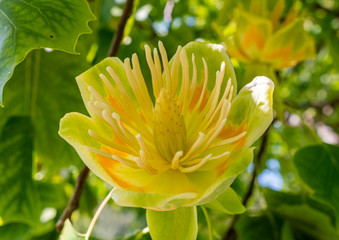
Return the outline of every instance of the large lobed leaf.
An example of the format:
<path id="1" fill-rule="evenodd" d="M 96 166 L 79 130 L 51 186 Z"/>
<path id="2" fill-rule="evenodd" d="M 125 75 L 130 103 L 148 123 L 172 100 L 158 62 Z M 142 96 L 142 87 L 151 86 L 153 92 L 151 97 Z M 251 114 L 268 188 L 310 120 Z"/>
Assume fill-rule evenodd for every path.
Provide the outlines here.
<path id="1" fill-rule="evenodd" d="M 88 6 L 86 0 L 60 0 L 56 1 L 50 0 L 2 0 L 0 3 L 0 60 L 1 64 L 0 69 L 0 104 L 2 104 L 2 94 L 4 86 L 8 79 L 12 76 L 15 66 L 23 60 L 30 50 L 41 48 L 51 48 L 61 50 L 75 54 L 75 46 L 80 35 L 86 33 L 92 33 L 88 26 L 88 22 L 95 19 Z"/>
<path id="2" fill-rule="evenodd" d="M 0 149 L 0 154 L 1 158 L 0 165 L 0 191 L 1 195 L 0 200 L 0 216 L 5 223 L 18 222 L 29 224 L 35 224 L 39 223 L 40 209 L 40 201 L 38 193 L 34 185 L 32 177 L 32 152 L 33 148 L 32 141 L 32 126 L 28 117 L 13 117 L 15 118 L 10 118 L 2 132 L 0 140 L 1 144 Z"/>
<path id="3" fill-rule="evenodd" d="M 265 189 L 263 190 L 267 204 L 267 209 L 261 214 L 256 213 L 252 214 L 248 213 L 241 216 L 236 224 L 237 239 L 242 240 L 262 239 L 263 240 L 276 240 L 280 239 L 285 240 L 302 240 L 306 239 L 329 240 L 338 240 L 339 237 L 335 227 L 335 218 L 333 208 L 324 203 L 306 196 L 273 191 L 269 189 Z"/>
<path id="4" fill-rule="evenodd" d="M 314 192 L 314 197 L 330 204 L 336 209 L 337 217 L 339 217 L 339 147 L 332 145 L 323 144 L 321 145 L 311 146 L 303 148 L 296 152 L 294 156 L 294 162 L 298 172 L 301 178 Z"/>
<path id="5" fill-rule="evenodd" d="M 0 130 L 8 118 L 14 115 L 26 115 L 31 117 L 35 129 L 34 140 L 34 150 L 40 162 L 49 170 L 57 171 L 61 168 L 80 161 L 75 153 L 68 144 L 61 139 L 57 133 L 60 119 L 66 112 L 78 111 L 85 112 L 84 107 L 74 77 L 80 73 L 89 66 L 83 56 L 77 56 L 55 51 L 51 52 L 47 52 L 43 50 L 38 50 L 30 53 L 26 58 L 25 61 L 18 65 L 13 76 L 13 81 L 10 81 L 6 86 L 4 99 L 6 106 L 5 108 L 0 108 Z"/>

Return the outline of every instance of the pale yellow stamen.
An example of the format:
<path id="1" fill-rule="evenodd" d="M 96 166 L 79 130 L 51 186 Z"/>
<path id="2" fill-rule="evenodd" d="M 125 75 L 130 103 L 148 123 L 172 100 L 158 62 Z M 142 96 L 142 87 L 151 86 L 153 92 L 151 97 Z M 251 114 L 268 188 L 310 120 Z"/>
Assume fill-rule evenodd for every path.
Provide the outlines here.
<path id="1" fill-rule="evenodd" d="M 110 113 L 105 110 L 103 110 L 102 115 L 105 120 L 112 128 L 119 138 L 126 142 L 129 145 L 133 147 L 137 144 L 136 138 L 135 140 L 133 133 L 132 135 L 127 129 L 123 128 L 123 127 L 120 122 L 116 121 Z"/>
<path id="2" fill-rule="evenodd" d="M 208 139 L 207 143 L 206 143 L 203 151 L 204 151 L 208 148 L 212 141 L 214 141 L 214 140 L 219 134 L 225 125 L 225 124 L 227 120 L 225 119 L 224 119 L 214 128 L 216 128 L 214 131 L 214 129 L 210 131 L 212 134 L 212 135 L 208 137 Z"/>
<path id="3" fill-rule="evenodd" d="M 96 100 L 96 101 L 93 102 L 94 106 L 97 108 L 101 109 L 105 109 L 106 107 L 106 105 L 105 104 L 101 102 Z"/>
<path id="4" fill-rule="evenodd" d="M 229 79 L 223 95 L 218 105 L 213 114 L 210 118 L 206 126 L 209 126 L 214 119 L 218 112 L 219 112 L 220 108 L 222 109 L 220 113 L 221 116 L 224 112 L 223 109 L 227 103 L 228 105 L 230 102 L 226 100 L 228 93 L 229 95 L 229 91 L 231 88 L 231 79 Z M 226 118 L 226 116 L 225 116 L 222 118 Z"/>
<path id="5" fill-rule="evenodd" d="M 89 129 L 88 132 L 89 135 L 98 141 L 105 145 L 109 147 L 120 151 L 125 152 L 131 155 L 136 155 L 136 152 L 135 152 L 129 148 L 122 146 L 123 145 L 113 143 L 113 142 L 106 139 L 100 136 L 96 133 L 93 131 Z"/>
<path id="6" fill-rule="evenodd" d="M 87 106 L 89 110 L 89 112 L 93 113 L 98 117 L 103 120 L 103 117 L 101 115 L 101 110 L 95 107 L 93 103 L 90 101 L 88 101 L 87 104 Z"/>
<path id="7" fill-rule="evenodd" d="M 227 151 L 223 153 L 212 157 L 212 154 L 211 157 L 208 158 L 208 161 L 212 160 L 216 160 L 226 156 L 230 154 L 230 153 L 231 152 Z M 184 163 L 182 164 L 185 165 L 193 165 L 197 164 L 201 162 L 201 160 L 199 157 L 198 159 L 194 159 L 189 161 L 187 161 Z"/>
<path id="8" fill-rule="evenodd" d="M 136 106 L 134 102 L 127 92 L 126 91 L 124 87 L 121 82 L 120 78 L 118 76 L 111 67 L 107 67 L 106 69 L 109 74 L 112 78 L 119 90 L 124 100 L 126 101 L 127 105 L 129 105 L 135 109 L 136 109 Z"/>
<path id="9" fill-rule="evenodd" d="M 140 168 L 135 161 L 128 159 L 122 158 L 116 155 L 112 155 L 112 158 L 116 161 L 128 166 L 134 168 Z"/>
<path id="10" fill-rule="evenodd" d="M 136 163 L 130 160 L 124 159 L 122 159 L 116 156 L 106 152 L 89 146 L 85 146 L 85 148 L 89 151 L 102 156 L 119 162 L 130 167 L 135 168 L 139 168 Z"/>
<path id="11" fill-rule="evenodd" d="M 117 123 L 119 128 L 122 132 L 132 143 L 136 143 L 134 135 L 125 127 L 123 126 L 121 122 L 120 115 L 114 112 L 113 112 L 111 116 L 116 120 L 116 124 Z"/>
<path id="12" fill-rule="evenodd" d="M 214 160 L 219 159 L 226 156 L 230 154 L 230 152 L 228 151 L 225 152 L 219 155 L 211 157 L 209 160 Z"/>
<path id="13" fill-rule="evenodd" d="M 138 166 L 146 171 L 150 174 L 155 175 L 153 174 L 157 174 L 157 172 L 150 164 L 146 158 L 145 153 L 141 150 L 139 151 L 140 157 L 141 158 L 136 158 L 136 163 L 137 161 Z"/>
<path id="14" fill-rule="evenodd" d="M 176 94 L 178 86 L 179 80 L 179 75 L 180 61 L 180 57 L 179 57 L 183 47 L 179 46 L 175 54 L 171 69 L 171 81 L 169 86 L 167 86 L 169 92 L 172 97 Z"/>
<path id="15" fill-rule="evenodd" d="M 142 120 L 137 110 L 135 112 L 136 106 L 134 102 L 129 96 L 126 91 L 119 78 L 111 67 L 107 67 L 106 69 L 109 73 L 111 77 L 112 77 L 118 88 L 120 93 L 117 93 L 106 77 L 102 78 L 105 83 L 106 86 L 113 91 L 114 91 L 114 96 L 118 98 L 119 100 L 120 98 L 119 103 L 123 102 L 122 106 L 123 108 L 132 119 L 135 119 L 135 121 L 128 121 L 124 115 L 120 115 L 123 122 L 134 129 L 136 131 L 140 130 L 145 137 L 150 141 L 152 138 L 151 133 L 148 128 L 144 125 Z"/>
<path id="16" fill-rule="evenodd" d="M 247 133 L 246 131 L 243 132 L 233 137 L 229 138 L 225 140 L 221 140 L 217 142 L 216 143 L 211 145 L 211 148 L 219 147 L 221 146 L 230 144 L 239 140 L 244 137 Z"/>
<path id="17" fill-rule="evenodd" d="M 92 92 L 91 97 L 92 103 L 89 103 L 89 108 L 99 117 L 104 120 L 105 120 L 102 115 L 102 111 L 105 111 L 109 112 L 114 111 L 118 111 L 117 109 L 113 107 L 104 99 L 103 98 L 93 87 L 89 86 L 88 89 Z M 129 125 L 130 127 L 135 129 L 130 120 L 129 122 L 126 117 L 126 116 L 122 115 L 123 116 L 122 120 L 124 123 Z"/>
<path id="18" fill-rule="evenodd" d="M 145 45 L 145 50 L 146 60 L 150 70 L 152 79 L 153 93 L 156 98 L 157 98 L 160 92 L 161 87 L 160 86 L 159 82 L 160 80 L 158 78 L 154 62 L 153 62 L 151 50 L 149 46 L 147 45 Z"/>
<path id="19" fill-rule="evenodd" d="M 216 79 L 216 83 L 213 90 L 211 94 L 208 102 L 203 112 L 204 113 L 206 109 L 208 111 L 205 117 L 205 120 L 211 119 L 210 118 L 215 110 L 216 106 L 217 105 L 220 92 L 220 91 L 223 80 L 225 68 L 225 63 L 223 62 L 221 66 L 221 72 L 218 71 L 216 75 L 217 75 Z"/>
<path id="20" fill-rule="evenodd" d="M 110 109 L 108 110 L 112 111 L 115 109 L 100 95 L 92 86 L 88 86 L 88 90 L 90 91 L 92 96 L 93 96 L 91 100 L 92 100 L 93 104 L 95 101 L 99 101 L 101 103 L 106 107 L 104 108 Z"/>
<path id="21" fill-rule="evenodd" d="M 114 88 L 105 75 L 101 73 L 102 74 L 99 74 L 100 77 L 111 94 L 113 96 L 118 99 L 119 104 L 124 107 L 124 110 L 130 114 L 132 114 L 136 111 L 133 111 L 132 106 L 122 97 L 121 96 Z"/>
<path id="22" fill-rule="evenodd" d="M 173 158 L 171 164 L 171 168 L 175 170 L 176 169 L 179 167 L 179 161 L 180 157 L 184 154 L 183 153 L 182 151 L 178 151 Z"/>
<path id="23" fill-rule="evenodd" d="M 93 153 L 98 154 L 107 158 L 113 159 L 111 154 L 108 153 L 104 151 L 100 150 L 99 149 L 88 146 L 84 146 L 84 148 Z"/>
<path id="24" fill-rule="evenodd" d="M 202 159 L 200 160 L 199 158 L 198 164 L 188 167 L 185 167 L 179 166 L 179 170 L 184 173 L 190 173 L 195 171 L 205 164 L 210 158 L 213 155 L 211 154 L 208 155 Z"/>
<path id="25" fill-rule="evenodd" d="M 191 103 L 191 101 L 194 95 L 196 89 L 197 81 L 197 69 L 195 61 L 195 56 L 196 55 L 192 54 L 192 64 L 193 68 L 192 79 L 189 92 L 189 97 L 188 102 Z"/>
<path id="26" fill-rule="evenodd" d="M 136 111 L 131 109 L 130 105 L 126 103 L 125 99 L 124 99 L 118 96 L 121 94 L 115 94 L 114 96 L 118 98 L 120 101 L 125 103 L 123 106 L 125 111 L 129 114 L 128 115 L 133 117 L 133 118 L 139 120 L 137 121 L 132 121 L 128 120 L 126 116 L 123 114 L 119 115 L 119 119 L 121 115 L 121 118 L 122 122 L 127 126 L 135 131 L 139 129 L 141 129 L 143 134 L 150 140 L 152 139 L 152 138 L 151 134 L 147 128 L 145 128 L 140 117 Z M 94 92 L 91 95 L 91 99 L 92 103 L 90 102 L 87 104 L 90 106 L 88 106 L 91 110 L 93 112 L 99 117 L 104 120 L 105 120 L 102 116 L 102 110 L 105 110 L 109 112 L 114 111 L 121 113 L 119 110 L 113 107 L 92 87 L 88 87 L 88 88 L 90 92 Z M 100 74 L 103 81 L 107 83 L 104 84 L 114 93 L 115 93 L 113 86 L 109 83 L 107 78 L 102 74 Z"/>
<path id="27" fill-rule="evenodd" d="M 139 77 L 135 78 L 131 68 L 130 61 L 127 57 L 124 62 L 124 66 L 128 81 L 135 96 L 138 102 L 140 107 L 148 121 L 149 122 L 151 122 L 152 103 L 151 103 L 147 89 L 143 93 L 142 88 L 143 90 L 142 85 L 138 82 L 140 81 Z M 147 95 L 148 97 L 145 96 Z"/>
<path id="28" fill-rule="evenodd" d="M 187 104 L 188 104 L 189 86 L 189 66 L 187 58 L 187 54 L 186 54 L 185 50 L 182 50 L 180 54 L 180 59 L 182 68 L 182 78 L 181 87 L 177 103 L 180 107 L 183 103 L 184 104 L 183 109 L 185 109 Z"/>
<path id="29" fill-rule="evenodd" d="M 153 52 L 155 66 L 158 82 L 159 88 L 159 90 L 160 92 L 163 87 L 163 83 L 162 72 L 161 65 L 157 49 L 155 48 Z"/>
<path id="30" fill-rule="evenodd" d="M 120 79 L 111 67 L 107 67 L 106 69 L 109 74 L 112 78 L 121 94 L 122 98 L 125 100 L 127 107 L 128 105 L 131 109 L 135 109 L 131 111 L 133 112 L 129 112 L 130 116 L 134 119 L 137 120 L 132 122 L 138 126 L 138 129 L 143 129 L 144 132 L 142 133 L 145 135 L 150 139 L 150 133 L 143 123 L 144 122 L 139 115 L 137 111 L 135 111 L 136 107 L 135 103 L 131 98 L 122 84 Z M 123 117 L 124 124 L 125 123 L 127 123 Z M 145 133 L 146 131 L 148 132 L 146 133 Z"/>
<path id="31" fill-rule="evenodd" d="M 164 73 L 165 77 L 166 87 L 170 86 L 171 79 L 169 66 L 168 61 L 168 59 L 167 54 L 162 42 L 160 40 L 158 44 L 159 48 L 161 57 L 163 65 Z"/>
<path id="32" fill-rule="evenodd" d="M 140 68 L 140 64 L 138 58 L 136 54 L 133 54 L 132 57 L 133 71 L 132 71 L 134 78 L 135 79 L 139 89 L 145 102 L 148 106 L 151 110 L 152 108 L 152 103 L 149 93 L 148 95 L 148 90 L 144 79 Z"/>
<path id="33" fill-rule="evenodd" d="M 203 83 L 203 88 L 201 93 L 197 104 L 195 108 L 194 107 L 194 111 L 195 111 L 200 108 L 200 107 L 205 96 L 206 88 L 207 88 L 208 78 L 208 69 L 207 64 L 204 58 L 202 58 L 203 63 L 204 67 L 204 74 L 205 72 Z"/>
<path id="34" fill-rule="evenodd" d="M 233 94 L 233 90 L 234 90 L 232 85 L 229 96 L 228 101 L 231 102 Z"/>
<path id="35" fill-rule="evenodd" d="M 210 126 L 215 119 L 216 116 L 220 109 L 220 115 L 218 116 L 223 119 L 227 117 L 228 113 L 228 109 L 230 105 L 230 103 L 225 99 L 224 99 L 220 101 L 217 108 L 209 120 L 206 125 L 201 127 L 203 129 L 208 126 Z M 220 106 L 221 107 L 221 111 L 220 108 Z"/>
<path id="36" fill-rule="evenodd" d="M 208 78 L 208 69 L 206 61 L 205 61 L 203 57 L 202 59 L 204 67 L 204 73 L 205 73 L 203 81 L 203 87 L 199 97 L 198 103 L 195 106 L 192 112 L 192 114 L 188 120 L 187 123 L 188 126 L 191 126 L 188 131 L 188 136 L 190 136 L 192 132 L 193 131 L 197 128 L 196 127 L 197 122 L 195 118 L 197 116 L 193 113 L 195 113 L 199 112 L 199 109 L 204 99 L 207 86 Z"/>
<path id="37" fill-rule="evenodd" d="M 201 145 L 204 142 L 205 138 L 205 134 L 201 132 L 199 132 L 199 135 L 197 139 L 186 154 L 184 158 L 180 160 L 183 161 L 184 161 L 192 155 L 192 153 L 196 151 Z"/>
<path id="38" fill-rule="evenodd" d="M 140 135 L 142 134 L 138 134 L 135 136 L 139 144 L 141 151 L 142 149 L 145 154 L 147 158 L 151 159 L 152 157 L 152 156 L 146 145 L 146 144 L 142 136 Z"/>

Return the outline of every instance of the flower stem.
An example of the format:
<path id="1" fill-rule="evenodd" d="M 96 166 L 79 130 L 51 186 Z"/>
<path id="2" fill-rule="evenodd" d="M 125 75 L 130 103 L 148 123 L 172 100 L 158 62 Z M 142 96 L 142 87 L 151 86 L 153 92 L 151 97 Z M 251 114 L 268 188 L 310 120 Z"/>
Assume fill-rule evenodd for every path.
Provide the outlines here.
<path id="1" fill-rule="evenodd" d="M 124 35 L 124 32 L 126 24 L 133 11 L 133 4 L 134 0 L 127 0 L 125 5 L 124 8 L 123 13 L 120 19 L 118 27 L 114 35 L 114 37 L 111 44 L 108 55 L 109 57 L 116 56 L 122 39 Z"/>
<path id="2" fill-rule="evenodd" d="M 103 201 L 98 208 L 93 218 L 85 235 L 85 240 L 88 240 L 92 231 L 97 220 L 103 209 L 107 203 L 110 199 L 112 195 L 114 188 L 113 188 Z"/>
<path id="3" fill-rule="evenodd" d="M 84 166 L 77 179 L 73 194 L 66 208 L 56 224 L 56 229 L 57 231 L 61 231 L 63 229 L 64 223 L 72 214 L 78 207 L 80 198 L 85 185 L 86 180 L 89 173 L 89 169 L 85 166 Z"/>
<path id="4" fill-rule="evenodd" d="M 202 210 L 206 220 L 208 228 L 209 234 L 209 240 L 213 240 L 213 235 L 211 223 L 206 209 L 204 206 L 200 206 Z"/>

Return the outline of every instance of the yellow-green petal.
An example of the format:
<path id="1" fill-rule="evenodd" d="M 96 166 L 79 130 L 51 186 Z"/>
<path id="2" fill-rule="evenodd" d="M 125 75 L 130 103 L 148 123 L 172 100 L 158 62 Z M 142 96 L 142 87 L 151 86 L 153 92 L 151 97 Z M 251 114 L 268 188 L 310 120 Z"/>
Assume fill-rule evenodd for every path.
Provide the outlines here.
<path id="1" fill-rule="evenodd" d="M 225 64 L 225 72 L 223 84 L 221 88 L 224 89 L 228 80 L 231 79 L 234 89 L 237 89 L 237 83 L 235 73 L 231 62 L 226 52 L 224 47 L 222 45 L 200 42 L 191 42 L 186 45 L 182 48 L 186 51 L 188 57 L 190 69 L 191 77 L 192 75 L 192 54 L 194 54 L 196 60 L 197 74 L 198 78 L 197 79 L 199 85 L 204 78 L 204 67 L 203 63 L 202 58 L 204 58 L 207 64 L 208 68 L 208 78 L 207 89 L 211 91 L 215 85 L 216 73 L 218 70 L 219 72 L 222 62 L 226 63 Z"/>
<path id="2" fill-rule="evenodd" d="M 60 124 L 59 135 L 66 140 L 69 144 L 73 146 L 83 161 L 88 167 L 88 168 L 105 181 L 113 186 L 117 185 L 114 181 L 100 164 L 97 160 L 97 155 L 89 151 L 86 147 L 87 146 L 96 148 L 100 148 L 100 144 L 93 138 L 87 133 L 89 129 L 96 131 L 100 133 L 104 133 L 107 129 L 103 129 L 101 124 L 97 124 L 94 120 L 86 116 L 79 113 L 68 113 L 61 119 Z M 107 131 L 106 133 L 104 136 L 107 136 Z"/>
<path id="3" fill-rule="evenodd" d="M 107 70 L 107 66 L 113 69 L 113 70 L 120 79 L 122 84 L 132 98 L 134 97 L 130 86 L 128 83 L 127 77 L 125 71 L 124 66 L 120 59 L 115 57 L 108 57 L 103 60 L 80 75 L 76 77 L 76 80 L 80 90 L 82 98 L 88 111 L 92 117 L 95 115 L 91 108 L 88 105 L 90 101 L 91 92 L 89 91 L 88 87 L 92 87 L 109 103 L 113 105 L 118 104 L 116 97 L 111 94 L 98 74 L 104 74 L 107 78 L 107 79 L 116 90 L 116 86 L 112 78 Z M 120 106 L 114 106 L 119 109 L 120 109 Z"/>
<path id="4" fill-rule="evenodd" d="M 199 195 L 199 196 L 189 203 L 188 206 L 202 205 L 214 200 L 228 188 L 239 174 L 246 169 L 253 159 L 253 152 L 254 148 L 250 148 L 246 149 L 238 149 L 233 155 L 230 161 L 226 162 L 223 166 L 226 170 L 216 179 L 210 179 L 213 181 L 208 181 L 208 178 L 203 177 L 208 171 L 195 172 L 189 175 L 188 177 L 190 180 L 192 186 L 197 188 L 199 184 L 201 185 L 207 182 L 206 186 Z"/>
<path id="5" fill-rule="evenodd" d="M 246 134 L 246 139 L 243 147 L 248 147 L 252 145 L 265 131 L 271 123 L 273 119 L 273 96 L 274 84 L 271 80 L 266 77 L 260 76 L 262 77 L 257 77 L 251 82 L 243 87 L 239 93 L 232 102 L 231 110 L 229 114 L 225 129 L 235 129 L 240 128 L 248 132 Z"/>
<path id="6" fill-rule="evenodd" d="M 240 47 L 243 52 L 247 55 L 254 61 L 257 59 L 260 59 L 261 52 L 265 45 L 266 41 L 272 33 L 272 23 L 268 20 L 248 13 L 243 11 L 239 11 L 237 16 L 235 20 L 237 30 L 234 37 L 234 41 L 236 45 Z"/>
<path id="7" fill-rule="evenodd" d="M 312 38 L 306 33 L 303 27 L 303 21 L 300 19 L 296 19 L 291 23 L 280 29 L 273 35 L 268 39 L 264 49 L 263 50 L 261 58 L 262 62 L 270 62 L 274 68 L 279 69 L 293 66 L 298 62 L 307 59 L 315 57 L 315 51 L 314 42 Z"/>
<path id="8" fill-rule="evenodd" d="M 154 210 L 161 211 L 166 211 L 175 209 L 182 206 L 185 206 L 188 202 L 197 197 L 197 194 L 193 192 L 189 192 L 180 194 L 167 194 L 163 193 L 141 192 L 137 192 L 129 191 L 125 189 L 119 187 L 114 189 L 112 197 L 117 204 L 121 206 L 132 207 L 141 207 Z"/>

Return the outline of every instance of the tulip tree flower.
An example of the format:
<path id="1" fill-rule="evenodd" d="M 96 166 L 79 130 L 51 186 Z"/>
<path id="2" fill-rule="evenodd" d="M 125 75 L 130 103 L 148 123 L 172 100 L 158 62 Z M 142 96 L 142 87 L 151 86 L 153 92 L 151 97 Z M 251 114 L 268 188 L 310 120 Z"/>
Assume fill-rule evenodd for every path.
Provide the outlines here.
<path id="1" fill-rule="evenodd" d="M 227 47 L 228 53 L 233 57 L 245 63 L 263 63 L 268 65 L 277 70 L 293 66 L 303 60 L 314 57 L 315 53 L 315 48 L 313 39 L 305 32 L 302 19 L 299 15 L 297 8 L 297 4 L 293 5 L 282 22 L 285 5 L 285 0 L 280 0 L 266 1 L 262 0 L 256 1 L 252 0 L 249 4 L 241 4 L 235 9 L 233 18 L 228 26 L 224 28 L 217 28 Z"/>
<path id="2" fill-rule="evenodd" d="M 62 117 L 59 134 L 74 147 L 83 161 L 95 174 L 114 187 L 112 197 L 116 203 L 122 206 L 146 208 L 149 227 L 152 239 L 195 239 L 197 232 L 196 206 L 205 204 L 214 200 L 227 189 L 237 176 L 249 165 L 253 157 L 253 150 L 251 146 L 263 133 L 272 121 L 272 99 L 274 84 L 267 77 L 257 77 L 237 93 L 237 84 L 233 68 L 223 46 L 198 42 L 192 42 L 183 47 L 179 47 L 169 62 L 163 45 L 160 41 L 159 50 L 153 49 L 153 55 L 149 46 L 145 46 L 146 60 L 149 68 L 151 79 L 145 79 L 136 54 L 123 62 L 115 57 L 105 59 L 76 78 L 83 99 L 90 117 L 77 113 L 70 113 Z"/>

